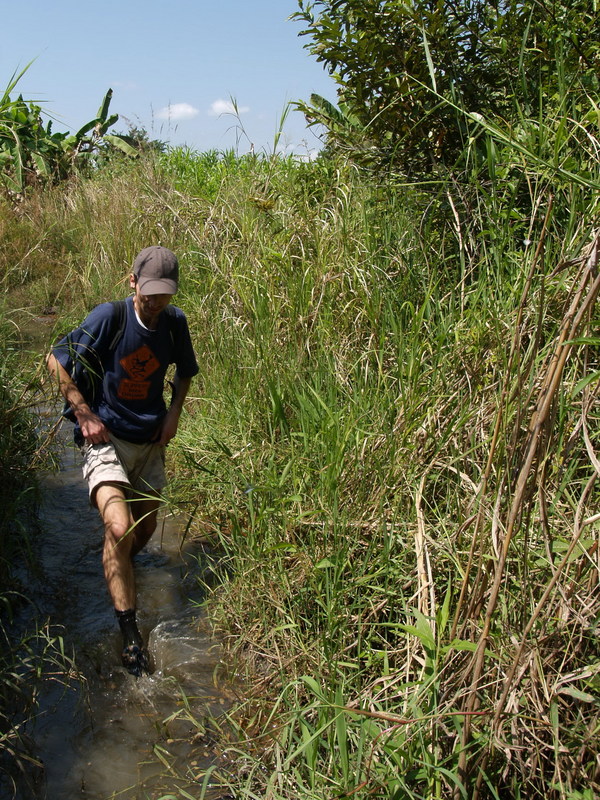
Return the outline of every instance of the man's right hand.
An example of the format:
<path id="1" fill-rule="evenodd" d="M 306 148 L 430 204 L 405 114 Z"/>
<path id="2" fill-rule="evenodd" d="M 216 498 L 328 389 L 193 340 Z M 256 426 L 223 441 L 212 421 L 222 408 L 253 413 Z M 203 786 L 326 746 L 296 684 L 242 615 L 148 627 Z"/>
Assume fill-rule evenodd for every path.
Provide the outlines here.
<path id="1" fill-rule="evenodd" d="M 108 430 L 102 421 L 86 404 L 82 404 L 80 407 L 74 410 L 75 415 L 80 426 L 83 437 L 87 443 L 96 444 L 108 442 L 110 441 Z"/>

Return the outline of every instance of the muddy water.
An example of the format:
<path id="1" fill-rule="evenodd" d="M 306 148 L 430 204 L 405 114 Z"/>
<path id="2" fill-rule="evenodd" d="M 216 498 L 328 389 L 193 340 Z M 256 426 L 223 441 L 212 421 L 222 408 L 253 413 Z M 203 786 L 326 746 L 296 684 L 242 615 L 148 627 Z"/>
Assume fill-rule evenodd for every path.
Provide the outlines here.
<path id="1" fill-rule="evenodd" d="M 97 512 L 90 508 L 77 450 L 69 443 L 72 427 L 64 422 L 61 469 L 42 476 L 43 498 L 39 513 L 40 531 L 35 540 L 39 558 L 39 575 L 30 579 L 29 591 L 40 618 L 50 620 L 52 633 L 63 635 L 67 652 L 74 651 L 77 670 L 64 687 L 65 675 L 44 681 L 38 713 L 28 732 L 39 767 L 33 770 L 19 800 L 109 800 L 136 800 L 146 798 L 200 796 L 204 784 L 209 799 L 226 796 L 215 784 L 210 768 L 218 766 L 214 740 L 205 726 L 208 718 L 217 716 L 228 708 L 227 691 L 219 682 L 223 658 L 218 643 L 210 638 L 198 605 L 203 600 L 196 578 L 199 554 L 192 543 L 180 545 L 186 520 L 163 516 L 151 544 L 136 558 L 139 626 L 148 641 L 154 672 L 137 680 L 120 666 L 121 637 L 104 582 L 101 563 L 102 531 Z"/>

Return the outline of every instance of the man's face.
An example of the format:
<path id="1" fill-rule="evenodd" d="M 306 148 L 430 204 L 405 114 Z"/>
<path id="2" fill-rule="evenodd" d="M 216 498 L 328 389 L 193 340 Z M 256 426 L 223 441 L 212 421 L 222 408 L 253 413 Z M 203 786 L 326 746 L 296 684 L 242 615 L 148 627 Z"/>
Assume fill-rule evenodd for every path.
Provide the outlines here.
<path id="1" fill-rule="evenodd" d="M 142 294 L 134 276 L 131 276 L 131 286 L 135 289 L 134 300 L 134 304 L 136 312 L 145 326 L 151 329 L 156 327 L 159 315 L 169 304 L 172 298 L 171 294 L 156 294 L 146 295 Z"/>

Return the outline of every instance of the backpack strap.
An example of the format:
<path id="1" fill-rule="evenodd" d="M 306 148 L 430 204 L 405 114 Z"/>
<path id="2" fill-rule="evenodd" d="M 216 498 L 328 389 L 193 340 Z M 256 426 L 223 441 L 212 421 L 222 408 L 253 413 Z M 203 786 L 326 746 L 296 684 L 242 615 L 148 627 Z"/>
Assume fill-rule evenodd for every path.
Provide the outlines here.
<path id="1" fill-rule="evenodd" d="M 163 312 L 165 314 L 168 324 L 172 347 L 173 347 L 174 353 L 178 344 L 181 339 L 181 326 L 174 307 L 170 305 L 168 305 Z"/>
<path id="2" fill-rule="evenodd" d="M 108 346 L 109 350 L 113 351 L 122 337 L 126 326 L 126 301 L 124 300 L 111 301 L 112 310 L 111 331 L 113 332 L 113 336 Z"/>
<path id="3" fill-rule="evenodd" d="M 110 329 L 112 337 L 108 345 L 108 351 L 114 350 L 121 339 L 125 331 L 127 315 L 125 299 L 124 300 L 111 301 L 112 310 L 111 327 Z M 179 336 L 180 331 L 176 312 L 173 306 L 168 305 L 163 312 L 165 314 L 168 324 L 172 347 L 175 349 Z"/>
<path id="4" fill-rule="evenodd" d="M 93 366 L 90 373 L 90 366 L 77 359 L 74 363 L 71 376 L 87 403 L 92 404 L 97 390 L 98 374 L 102 367 L 102 355 L 94 351 Z M 126 304 L 125 300 L 111 301 L 111 315 L 109 332 L 110 340 L 107 347 L 109 351 L 114 349 L 123 335 L 126 323 Z M 63 409 L 63 416 L 73 422 L 77 421 L 67 402 Z"/>

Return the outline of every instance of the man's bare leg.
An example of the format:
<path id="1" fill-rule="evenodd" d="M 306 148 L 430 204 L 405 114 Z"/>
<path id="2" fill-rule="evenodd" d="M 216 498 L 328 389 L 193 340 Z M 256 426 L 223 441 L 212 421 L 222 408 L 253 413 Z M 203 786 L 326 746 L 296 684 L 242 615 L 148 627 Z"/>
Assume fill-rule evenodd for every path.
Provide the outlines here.
<path id="1" fill-rule="evenodd" d="M 116 610 L 122 611 L 135 607 L 136 598 L 135 581 L 130 555 L 134 540 L 133 525 L 130 513 L 130 506 L 121 487 L 104 483 L 96 491 L 95 500 L 104 524 L 105 533 L 104 538 L 103 561 L 104 572 L 108 590 Z"/>
<path id="2" fill-rule="evenodd" d="M 148 667 L 148 661 L 143 641 L 136 622 L 136 592 L 134 571 L 131 559 L 135 543 L 135 523 L 130 512 L 131 503 L 126 500 L 124 489 L 117 485 L 103 484 L 98 487 L 95 497 L 96 503 L 104 523 L 105 533 L 104 539 L 103 562 L 104 572 L 107 585 L 123 635 L 124 645 L 122 656 L 123 664 L 133 674 L 140 676 Z"/>

